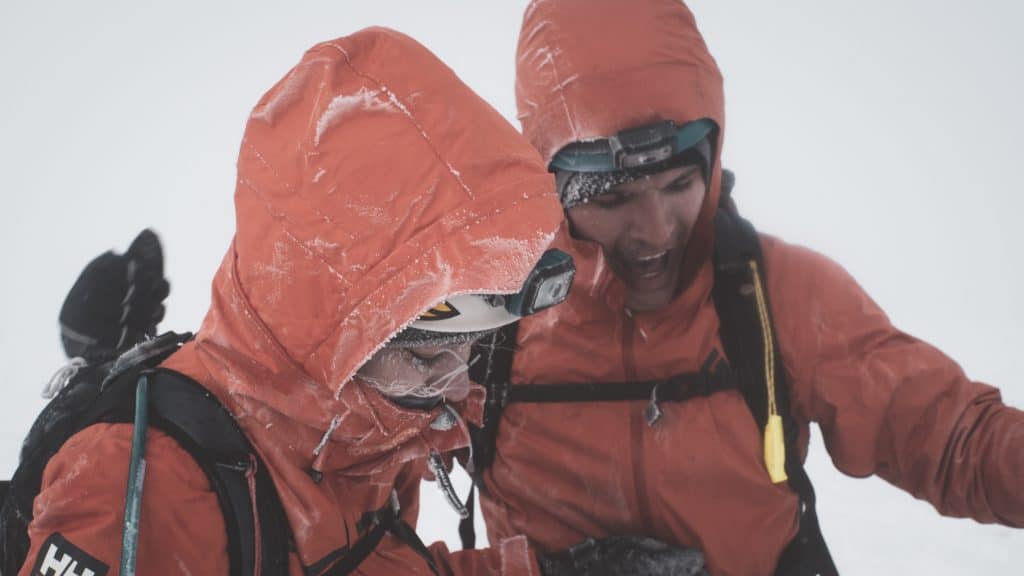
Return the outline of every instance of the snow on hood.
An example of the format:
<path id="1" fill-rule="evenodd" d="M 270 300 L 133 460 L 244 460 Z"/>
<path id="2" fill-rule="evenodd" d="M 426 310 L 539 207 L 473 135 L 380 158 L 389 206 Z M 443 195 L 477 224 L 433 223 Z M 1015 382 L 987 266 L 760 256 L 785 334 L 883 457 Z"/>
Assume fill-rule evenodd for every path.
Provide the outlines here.
<path id="1" fill-rule="evenodd" d="M 393 30 L 373 28 L 315 46 L 258 102 L 248 121 L 240 151 L 235 199 L 238 230 L 214 282 L 212 306 L 196 340 L 221 396 L 231 396 L 243 418 L 267 419 L 256 414 L 267 410 L 349 444 L 350 452 L 385 450 L 413 432 L 404 432 L 410 418 L 352 380 L 354 372 L 394 334 L 444 297 L 464 293 L 513 293 L 551 241 L 561 219 L 552 179 L 535 150 L 493 109 L 470 90 L 443 63 L 415 41 Z"/>

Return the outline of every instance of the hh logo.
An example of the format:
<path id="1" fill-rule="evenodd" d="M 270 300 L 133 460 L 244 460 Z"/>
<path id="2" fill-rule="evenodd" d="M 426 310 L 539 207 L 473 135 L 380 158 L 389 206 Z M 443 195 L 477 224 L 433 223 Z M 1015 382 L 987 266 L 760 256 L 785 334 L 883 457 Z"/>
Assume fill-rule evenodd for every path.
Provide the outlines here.
<path id="1" fill-rule="evenodd" d="M 53 533 L 42 545 L 32 574 L 36 576 L 106 576 L 109 570 L 109 566 L 98 560 L 71 543 L 58 533 Z"/>

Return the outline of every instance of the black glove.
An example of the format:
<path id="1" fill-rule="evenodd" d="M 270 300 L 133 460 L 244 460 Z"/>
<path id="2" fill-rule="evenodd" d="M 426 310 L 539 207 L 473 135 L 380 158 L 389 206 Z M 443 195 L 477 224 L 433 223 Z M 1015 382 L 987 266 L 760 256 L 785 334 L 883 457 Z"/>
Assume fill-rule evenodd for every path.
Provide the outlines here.
<path id="1" fill-rule="evenodd" d="M 543 576 L 617 576 L 624 575 L 647 576 L 707 576 L 702 552 L 695 549 L 681 549 L 650 538 L 634 536 L 614 536 L 598 540 L 588 539 L 564 551 L 550 554 L 539 554 L 538 558 Z"/>
<path id="2" fill-rule="evenodd" d="M 59 315 L 62 343 L 68 357 L 80 356 L 90 360 L 111 357 L 153 335 L 165 312 L 163 301 L 169 293 L 169 283 L 164 279 L 162 250 L 158 237 L 147 228 L 137 236 L 123 256 L 109 251 L 92 260 L 81 273 L 65 300 Z"/>

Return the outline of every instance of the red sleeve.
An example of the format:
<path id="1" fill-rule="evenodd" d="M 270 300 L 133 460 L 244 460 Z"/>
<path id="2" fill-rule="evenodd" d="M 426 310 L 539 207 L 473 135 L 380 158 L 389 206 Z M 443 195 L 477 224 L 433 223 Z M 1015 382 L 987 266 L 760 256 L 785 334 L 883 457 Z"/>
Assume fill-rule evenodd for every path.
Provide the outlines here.
<path id="1" fill-rule="evenodd" d="M 119 574 L 125 492 L 133 426 L 126 424 L 96 424 L 74 435 L 50 461 L 44 471 L 40 493 L 34 501 L 33 520 L 29 527 L 30 551 L 19 575 L 84 573 L 87 569 L 100 576 L 106 566 L 108 576 Z M 187 452 L 165 433 L 150 428 L 147 437 L 144 489 L 140 520 L 137 572 L 146 575 L 225 574 L 229 572 L 226 533 L 217 499 L 205 475 Z"/>
<path id="2" fill-rule="evenodd" d="M 764 237 L 765 263 L 777 335 L 792 390 L 797 416 L 819 423 L 829 452 L 837 468 L 853 477 L 875 474 L 934 505 L 943 514 L 1024 528 L 1024 413 L 1003 404 L 998 389 L 968 379 L 958 365 L 939 350 L 894 328 L 885 314 L 840 266 L 816 253 Z"/>
<path id="3" fill-rule="evenodd" d="M 533 549 L 528 544 L 524 535 L 503 540 L 492 548 L 451 552 L 444 542 L 435 542 L 427 547 L 441 575 L 450 576 L 492 575 L 497 576 L 539 576 L 539 570 Z M 411 547 L 389 535 L 382 540 L 375 551 L 359 566 L 357 573 L 363 576 L 377 576 L 396 574 L 431 574 L 425 561 Z M 416 526 L 419 504 L 419 476 L 413 473 L 402 473 L 395 483 L 401 505 L 403 519 L 412 526 Z"/>

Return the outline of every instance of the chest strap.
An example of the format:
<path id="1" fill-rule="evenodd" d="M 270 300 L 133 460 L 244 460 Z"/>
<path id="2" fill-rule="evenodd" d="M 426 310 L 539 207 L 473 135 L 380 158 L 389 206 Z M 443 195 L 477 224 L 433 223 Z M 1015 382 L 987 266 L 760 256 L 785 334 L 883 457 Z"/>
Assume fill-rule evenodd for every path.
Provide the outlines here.
<path id="1" fill-rule="evenodd" d="M 670 401 L 684 401 L 697 397 L 706 396 L 718 391 L 738 388 L 738 383 L 735 373 L 722 361 L 713 371 L 705 368 L 698 372 L 681 374 L 665 379 L 629 382 L 571 383 L 538 384 L 530 385 L 512 384 L 507 391 L 507 403 L 576 403 L 613 402 L 643 400 Z M 717 358 L 717 354 L 712 354 L 706 364 Z"/>
<path id="2" fill-rule="evenodd" d="M 740 388 L 737 375 L 726 362 L 715 363 L 718 358 L 717 352 L 713 351 L 699 372 L 680 374 L 664 379 L 631 382 L 563 383 L 527 385 L 516 384 L 507 387 L 505 403 L 579 403 L 641 401 L 645 400 L 649 402 L 644 412 L 648 424 L 652 426 L 661 418 L 660 402 L 684 402 L 697 397 L 705 397 L 720 391 Z"/>
<path id="3" fill-rule="evenodd" d="M 433 574 L 439 574 L 436 564 L 428 549 L 412 527 L 401 518 L 397 494 L 393 489 L 388 503 L 380 509 L 364 513 L 357 525 L 357 529 L 362 536 L 351 547 L 347 546 L 334 551 L 321 560 L 310 566 L 304 567 L 304 573 L 308 576 L 341 576 L 353 573 L 364 560 L 374 551 L 386 534 L 390 533 L 400 541 L 409 546 L 425 561 Z"/>

